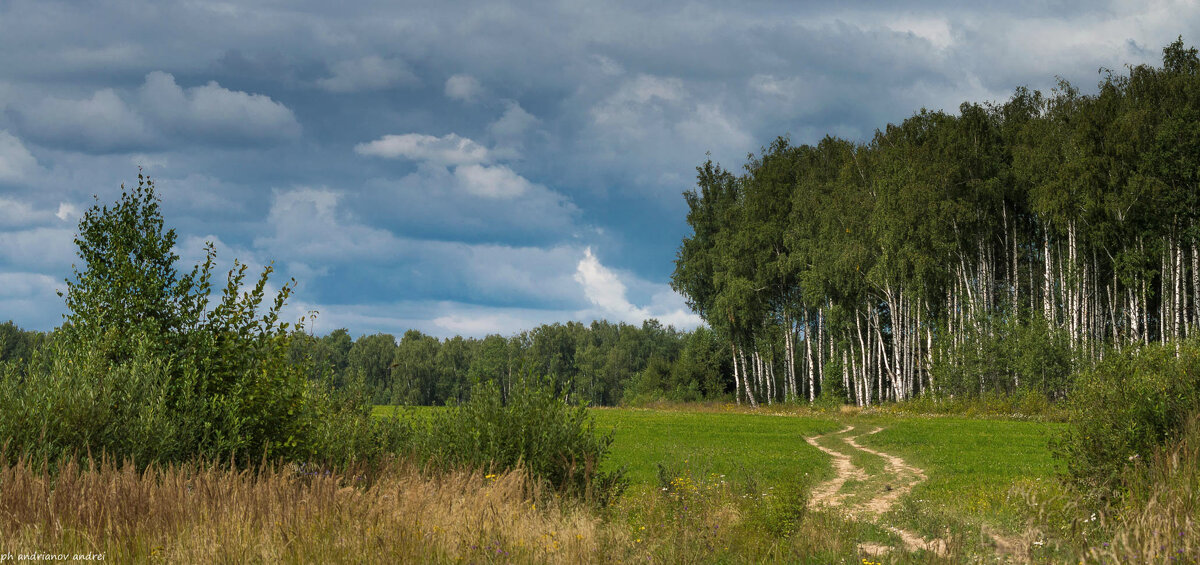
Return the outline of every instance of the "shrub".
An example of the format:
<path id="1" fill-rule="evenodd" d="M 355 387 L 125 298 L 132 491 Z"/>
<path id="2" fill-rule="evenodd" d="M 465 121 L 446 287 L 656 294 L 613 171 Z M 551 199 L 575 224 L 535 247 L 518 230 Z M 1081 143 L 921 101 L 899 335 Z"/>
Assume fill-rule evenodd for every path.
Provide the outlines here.
<path id="1" fill-rule="evenodd" d="M 1068 432 L 1057 444 L 1058 455 L 1065 461 L 1070 482 L 1102 499 L 1110 499 L 1119 483 L 1118 479 L 1126 467 L 1140 466 L 1153 451 L 1179 435 L 1188 417 L 1200 408 L 1200 349 L 1195 341 L 1162 345 L 1154 344 L 1111 354 L 1093 368 L 1079 375 L 1070 403 Z"/>
<path id="2" fill-rule="evenodd" d="M 1128 496 L 1112 518 L 1114 526 L 1110 541 L 1090 548 L 1088 557 L 1094 562 L 1169 562 L 1200 556 L 1200 523 L 1195 518 L 1200 512 L 1200 418 L 1192 417 L 1184 427 L 1179 439 L 1154 449 L 1147 457 L 1144 468 L 1126 469 L 1122 479 Z"/>
<path id="3" fill-rule="evenodd" d="M 140 176 L 137 188 L 126 190 L 112 207 L 95 205 L 84 214 L 76 240 L 83 266 L 67 284 L 67 320 L 51 344 L 36 351 L 26 367 L 0 366 L 0 436 L 10 443 L 8 454 L 35 453 L 50 461 L 96 453 L 139 464 L 234 457 L 244 464 L 269 459 L 345 461 L 355 455 L 338 447 L 332 438 L 358 446 L 381 433 L 362 407 L 338 402 L 325 390 L 308 381 L 306 367 L 289 361 L 291 333 L 278 319 L 294 281 L 264 305 L 271 267 L 267 267 L 251 290 L 242 293 L 247 267 L 235 261 L 218 304 L 209 305 L 215 250 L 209 244 L 205 261 L 181 277 L 175 267 L 174 230 L 165 229 L 153 182 Z"/>
<path id="4" fill-rule="evenodd" d="M 583 405 L 571 406 L 555 394 L 551 382 L 529 383 L 522 391 L 520 386 L 504 401 L 499 390 L 492 384 L 478 384 L 467 402 L 437 412 L 424 422 L 418 422 L 413 445 L 417 454 L 439 466 L 489 468 L 497 471 L 523 467 L 535 476 L 548 481 L 555 489 L 605 504 L 619 495 L 625 485 L 624 470 L 602 471 L 601 467 L 612 443 L 612 434 L 597 435 L 594 420 Z"/>

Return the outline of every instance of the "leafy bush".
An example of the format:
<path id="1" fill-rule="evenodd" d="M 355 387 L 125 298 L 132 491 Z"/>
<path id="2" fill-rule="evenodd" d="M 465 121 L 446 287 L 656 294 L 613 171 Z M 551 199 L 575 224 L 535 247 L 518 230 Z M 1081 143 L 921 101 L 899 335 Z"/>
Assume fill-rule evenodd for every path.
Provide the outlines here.
<path id="1" fill-rule="evenodd" d="M 1126 562 L 1180 562 L 1183 558 L 1200 556 L 1200 523 L 1194 518 L 1200 514 L 1200 418 L 1192 417 L 1182 430 L 1179 439 L 1158 447 L 1147 456 L 1144 468 L 1126 469 L 1122 479 L 1128 494 L 1112 517 L 1114 527 L 1109 542 L 1091 546 L 1088 553 L 1089 561 L 1118 563 Z"/>
<path id="2" fill-rule="evenodd" d="M 1070 482 L 1103 499 L 1111 497 L 1119 483 L 1118 479 L 1126 467 L 1139 466 L 1154 450 L 1178 436 L 1188 418 L 1200 408 L 1200 347 L 1194 340 L 1164 345 L 1155 344 L 1110 354 L 1094 368 L 1083 372 L 1077 378 L 1069 409 L 1069 430 L 1057 445 L 1059 456 L 1065 461 Z"/>
<path id="3" fill-rule="evenodd" d="M 234 456 L 244 464 L 264 458 L 346 460 L 355 455 L 337 447 L 335 439 L 358 446 L 380 434 L 364 408 L 339 402 L 307 379 L 307 368 L 289 360 L 291 334 L 278 317 L 295 282 L 287 285 L 264 307 L 270 266 L 250 290 L 242 293 L 247 267 L 235 261 L 218 304 L 209 306 L 215 251 L 209 244 L 205 261 L 181 277 L 175 267 L 175 231 L 165 229 L 153 183 L 139 175 L 138 187 L 124 191 L 114 206 L 93 206 L 82 218 L 76 243 L 84 265 L 67 284 L 68 319 L 50 345 L 40 348 L 26 365 L 0 367 L 0 434 L 9 444 L 8 454 L 33 453 L 51 461 L 94 453 L 143 464 Z"/>
<path id="4" fill-rule="evenodd" d="M 601 467 L 612 443 L 612 434 L 597 435 L 593 418 L 587 412 L 586 407 L 569 405 L 555 394 L 551 382 L 528 383 L 509 394 L 506 402 L 493 384 L 478 385 L 467 402 L 435 413 L 428 420 L 415 422 L 414 447 L 418 455 L 440 466 L 486 468 L 501 470 L 523 467 L 535 476 L 545 480 L 558 490 L 605 504 L 618 496 L 625 486 L 624 470 L 602 471 Z"/>

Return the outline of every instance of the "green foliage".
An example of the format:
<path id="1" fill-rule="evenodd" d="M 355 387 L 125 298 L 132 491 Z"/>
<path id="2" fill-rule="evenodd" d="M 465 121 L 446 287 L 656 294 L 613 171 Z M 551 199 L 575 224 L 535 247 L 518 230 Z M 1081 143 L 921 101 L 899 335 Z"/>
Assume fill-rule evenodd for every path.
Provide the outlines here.
<path id="1" fill-rule="evenodd" d="M 777 537 L 788 537 L 795 533 L 800 527 L 807 514 L 810 490 L 808 485 L 797 479 L 786 481 L 773 489 L 763 502 L 759 519 L 768 532 Z"/>
<path id="2" fill-rule="evenodd" d="M 506 398 L 525 372 L 545 374 L 557 391 L 568 398 L 599 406 L 658 399 L 691 400 L 722 398 L 731 384 L 729 353 L 716 333 L 704 327 L 685 333 L 649 319 L 640 326 L 596 321 L 587 326 L 577 322 L 543 325 L 510 337 L 490 335 L 482 339 L 457 337 L 441 339 L 408 329 L 398 342 L 391 334 L 375 334 L 352 340 L 344 329 L 320 338 L 297 332 L 292 333 L 289 358 L 293 363 L 309 365 L 310 378 L 332 382 L 334 388 L 341 387 L 352 374 L 361 371 L 368 396 L 374 404 L 440 405 L 467 400 L 473 387 L 492 382 Z"/>
<path id="3" fill-rule="evenodd" d="M 697 168 L 696 188 L 684 193 L 692 233 L 681 241 L 671 284 L 729 347 L 755 359 L 745 391 L 769 404 L 814 389 L 860 405 L 903 400 L 929 392 L 944 396 L 1011 394 L 1030 388 L 1058 400 L 1069 390 L 1072 367 L 1097 360 L 1105 348 L 1181 338 L 1200 326 L 1200 308 L 1191 303 L 1200 270 L 1200 126 L 1200 57 L 1179 40 L 1163 49 L 1162 66 L 1128 66 L 1128 74 L 1106 73 L 1093 96 L 1061 80 L 1050 94 L 1019 88 L 1004 103 L 960 104 L 957 113 L 920 110 L 898 123 L 883 125 L 866 144 L 828 137 L 813 145 L 794 146 L 783 137 L 746 159 L 740 175 L 708 160 Z M 778 386 L 760 374 L 789 375 L 843 359 L 848 378 L 843 386 L 826 374 L 820 385 Z M 803 340 L 787 353 L 775 356 L 791 339 Z M 757 369 L 761 357 L 771 364 L 766 372 Z"/>
<path id="4" fill-rule="evenodd" d="M 505 400 L 496 386 L 489 384 L 479 385 L 472 393 L 470 400 L 435 413 L 427 420 L 408 420 L 415 427 L 413 447 L 419 457 L 444 467 L 488 468 L 495 470 L 506 470 L 521 466 L 536 476 L 547 481 L 557 490 L 606 504 L 620 494 L 625 485 L 624 470 L 602 470 L 613 440 L 612 434 L 598 435 L 595 430 L 595 423 L 585 406 L 572 406 L 556 394 L 550 382 L 525 382 Z"/>
<path id="5" fill-rule="evenodd" d="M 84 214 L 76 241 L 84 264 L 67 283 L 67 320 L 55 341 L 35 353 L 23 371 L 9 365 L 0 374 L 0 436 L 8 439 L 11 454 L 32 453 L 50 461 L 98 453 L 143 464 L 235 457 L 242 464 L 268 459 L 350 459 L 355 453 L 335 447 L 374 425 L 363 401 L 358 408 L 338 402 L 308 377 L 309 369 L 292 359 L 291 335 L 278 318 L 295 282 L 283 286 L 273 300 L 264 304 L 271 267 L 266 267 L 256 284 L 243 292 L 247 267 L 235 261 L 218 302 L 209 304 L 215 253 L 209 244 L 205 261 L 181 277 L 175 268 L 174 231 L 165 229 L 153 183 L 139 175 L 138 187 L 125 191 L 113 207 L 96 205 Z"/>
<path id="6" fill-rule="evenodd" d="M 1153 451 L 1178 437 L 1189 417 L 1200 410 L 1200 345 L 1194 339 L 1183 343 L 1146 346 L 1108 354 L 1095 368 L 1083 372 L 1077 381 L 1070 403 L 1070 428 L 1057 445 L 1058 453 L 1066 465 L 1069 479 L 1072 484 L 1102 500 L 1107 500 L 1118 494 L 1119 478 L 1126 468 L 1140 466 Z"/>
<path id="7" fill-rule="evenodd" d="M 957 336 L 944 336 L 931 371 L 939 397 L 956 396 L 978 397 L 998 394 L 1018 396 L 1025 391 L 1033 391 L 1051 398 L 1066 388 L 1072 376 L 1074 357 L 1066 330 L 1052 326 L 1039 316 L 1035 315 L 1026 320 L 1010 318 L 988 320 L 979 325 L 966 328 Z"/>

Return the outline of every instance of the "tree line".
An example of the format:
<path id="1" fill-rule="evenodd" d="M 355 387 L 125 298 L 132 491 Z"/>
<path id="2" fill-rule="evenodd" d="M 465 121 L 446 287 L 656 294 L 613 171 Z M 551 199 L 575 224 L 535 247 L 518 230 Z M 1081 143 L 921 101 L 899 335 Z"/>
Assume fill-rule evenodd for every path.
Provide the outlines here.
<path id="1" fill-rule="evenodd" d="M 1123 73 L 1104 71 L 1097 94 L 1086 95 L 1062 79 L 1050 94 L 1019 87 L 1004 103 L 962 103 L 958 115 L 922 110 L 897 125 L 889 124 L 865 144 L 828 136 L 815 145 L 794 146 L 782 137 L 747 160 L 740 175 L 709 161 L 698 167 L 697 187 L 685 194 L 692 233 L 681 242 L 671 283 L 723 340 L 738 400 L 754 404 L 830 394 L 859 405 L 902 400 L 925 393 L 974 395 L 1032 390 L 1054 397 L 1066 395 L 1073 366 L 1098 360 L 1109 351 L 1193 335 L 1200 321 L 1200 59 L 1179 40 L 1164 48 L 1162 66 L 1132 65 Z"/>
<path id="2" fill-rule="evenodd" d="M 337 389 L 353 387 L 364 392 L 372 404 L 442 405 L 465 402 L 477 385 L 495 385 L 505 398 L 531 382 L 547 382 L 566 400 L 600 406 L 665 398 L 682 401 L 723 398 L 733 390 L 727 380 L 731 369 L 720 338 L 706 327 L 684 332 L 650 319 L 640 325 L 602 321 L 545 324 L 509 337 L 493 334 L 483 338 L 457 337 L 441 339 L 410 329 L 398 339 L 392 334 L 380 333 L 353 338 L 345 327 L 320 337 L 297 330 L 290 334 L 288 356 L 293 365 L 304 368 L 311 380 L 325 382 Z M 0 325 L 0 363 L 19 363 L 30 358 L 33 351 L 54 340 L 61 330 L 47 333 L 19 329 L 12 321 Z"/>
<path id="3" fill-rule="evenodd" d="M 721 375 L 728 374 L 728 364 L 716 335 L 705 327 L 688 333 L 649 319 L 640 326 L 604 321 L 544 324 L 508 337 L 493 334 L 482 338 L 438 338 L 409 329 L 399 339 L 383 332 L 353 340 L 344 328 L 322 337 L 301 334 L 292 338 L 293 358 L 310 357 L 340 386 L 357 381 L 368 390 L 374 404 L 439 405 L 466 400 L 477 385 L 494 384 L 506 398 L 533 378 L 548 380 L 557 392 L 566 399 L 594 405 L 609 405 L 665 397 L 683 401 L 724 396 L 727 387 Z"/>

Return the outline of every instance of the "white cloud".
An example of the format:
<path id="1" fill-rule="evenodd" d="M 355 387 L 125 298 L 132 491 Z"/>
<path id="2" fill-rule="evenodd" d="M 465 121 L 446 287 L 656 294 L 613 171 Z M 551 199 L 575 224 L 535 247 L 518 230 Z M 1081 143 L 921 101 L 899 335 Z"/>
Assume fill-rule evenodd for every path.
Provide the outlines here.
<path id="1" fill-rule="evenodd" d="M 444 90 L 446 96 L 452 99 L 467 102 L 471 102 L 477 99 L 483 92 L 483 88 L 479 81 L 470 75 L 462 74 L 452 75 L 446 82 Z"/>
<path id="2" fill-rule="evenodd" d="M 292 301 L 282 318 L 291 320 L 315 310 L 319 312 L 314 321 L 306 327 L 319 336 L 341 327 L 349 328 L 353 337 L 378 333 L 389 333 L 399 338 L 406 330 L 413 329 L 441 338 L 447 338 L 459 335 L 470 337 L 483 337 L 490 334 L 513 335 L 536 326 L 570 319 L 574 313 L 567 310 L 490 306 L 456 301 L 436 300 L 408 300 L 392 302 L 326 305 L 315 302 Z"/>
<path id="3" fill-rule="evenodd" d="M 35 158 L 18 138 L 5 130 L 0 130 L 0 182 L 15 182 L 24 180 L 38 170 L 38 164 Z"/>
<path id="4" fill-rule="evenodd" d="M 676 130 L 680 135 L 681 139 L 704 140 L 719 140 L 720 145 L 738 147 L 748 146 L 753 143 L 753 137 L 747 132 L 742 130 L 733 117 L 724 112 L 718 104 L 696 104 L 694 111 L 676 125 Z"/>
<path id="5" fill-rule="evenodd" d="M 417 85 L 420 81 L 403 60 L 399 58 L 385 58 L 374 55 L 359 59 L 337 62 L 332 67 L 332 76 L 318 80 L 317 85 L 325 90 L 341 93 L 384 89 L 394 86 L 406 86 Z"/>
<path id="6" fill-rule="evenodd" d="M 56 212 L 49 209 L 40 209 L 28 202 L 12 198 L 0 197 L 0 229 L 10 229 L 36 226 L 60 228 L 62 222 L 69 222 L 73 225 L 78 219 L 80 215 L 78 209 L 74 204 L 67 202 L 60 202 Z"/>
<path id="7" fill-rule="evenodd" d="M 229 90 L 214 82 L 185 89 L 179 86 L 171 74 L 155 71 L 146 75 L 144 83 L 134 92 L 119 92 L 110 88 L 95 91 L 89 99 L 77 100 L 49 97 L 15 108 L 14 113 L 24 135 L 48 145 L 102 153 L 130 151 L 170 143 L 187 143 L 199 140 L 227 144 L 276 142 L 300 136 L 301 128 L 291 109 L 265 95 Z"/>
<path id="8" fill-rule="evenodd" d="M 575 139 L 579 146 L 573 150 L 590 155 L 585 161 L 593 176 L 605 175 L 606 170 L 614 167 L 627 172 L 624 182 L 617 186 L 643 194 L 650 188 L 661 198 L 677 203 L 680 190 L 691 187 L 689 171 L 710 152 L 715 161 L 725 163 L 741 158 L 755 148 L 754 137 L 743 123 L 738 112 L 743 100 L 727 101 L 720 89 L 704 89 L 675 77 L 661 77 L 642 74 L 624 81 L 608 94 L 594 101 L 586 101 L 589 122 Z"/>
<path id="9" fill-rule="evenodd" d="M 69 222 L 76 221 L 80 218 L 80 211 L 75 205 L 65 202 L 61 202 L 57 210 L 54 215 L 61 221 Z"/>
<path id="10" fill-rule="evenodd" d="M 502 165 L 494 166 L 466 165 L 455 168 L 454 174 L 460 185 L 468 193 L 485 198 L 496 199 L 510 199 L 519 197 L 528 193 L 533 190 L 533 186 L 530 182 L 507 167 Z"/>
<path id="11" fill-rule="evenodd" d="M 506 107 L 502 116 L 488 126 L 489 131 L 494 137 L 505 139 L 517 138 L 539 123 L 540 120 L 523 109 L 518 102 L 511 100 L 505 100 Z"/>
<path id="12" fill-rule="evenodd" d="M 680 102 L 686 97 L 686 91 L 681 80 L 677 78 L 667 78 L 648 75 L 640 75 L 631 80 L 625 82 L 612 94 L 590 111 L 596 124 L 610 124 L 622 127 L 637 127 L 648 110 L 661 110 L 662 105 Z"/>
<path id="13" fill-rule="evenodd" d="M 701 323 L 699 316 L 687 310 L 682 298 L 664 285 L 654 285 L 664 287 L 654 294 L 648 307 L 640 307 L 633 304 L 628 300 L 626 286 L 617 273 L 600 263 L 590 247 L 585 249 L 584 256 L 577 264 L 574 279 L 581 285 L 588 300 L 596 308 L 591 313 L 593 317 L 633 323 L 639 323 L 653 317 L 666 324 L 688 329 L 695 327 Z M 587 317 L 588 311 L 580 312 L 580 318 Z"/>
<path id="14" fill-rule="evenodd" d="M 130 156 L 129 161 L 132 165 L 145 168 L 146 170 L 166 168 L 169 164 L 169 158 L 159 155 L 152 155 L 144 153 L 138 153 Z"/>
<path id="15" fill-rule="evenodd" d="M 198 135 L 230 141 L 244 140 L 249 141 L 279 140 L 297 137 L 301 129 L 293 113 L 289 108 L 265 95 L 229 90 L 212 81 L 202 86 L 182 89 L 171 74 L 155 71 L 147 75 L 139 94 L 143 109 L 162 129 L 186 135 Z"/>
<path id="16" fill-rule="evenodd" d="M 0 273 L 0 299 L 6 299 L 18 297 L 27 297 L 31 295 L 55 295 L 55 288 L 62 282 L 46 274 L 20 272 Z"/>
<path id="17" fill-rule="evenodd" d="M 355 152 L 361 155 L 389 158 L 406 158 L 411 160 L 424 161 L 445 165 L 475 164 L 487 162 L 491 159 L 488 149 L 470 139 L 459 136 L 453 133 L 440 137 L 411 133 L 400 135 L 387 135 L 377 140 L 367 143 L 361 143 L 355 146 Z"/>
<path id="18" fill-rule="evenodd" d="M 449 169 L 439 165 L 423 163 L 415 171 L 397 180 L 380 179 L 371 183 L 371 189 L 360 194 L 356 203 L 364 214 L 404 232 L 450 239 L 464 238 L 503 241 L 517 239 L 527 241 L 533 236 L 540 240 L 556 240 L 574 233 L 580 210 L 569 198 L 540 184 L 531 182 L 505 165 L 464 165 Z"/>
<path id="19" fill-rule="evenodd" d="M 509 336 L 531 329 L 541 324 L 560 322 L 570 316 L 570 312 L 549 310 L 491 307 L 465 304 L 443 303 L 440 308 L 447 313 L 432 319 L 425 325 L 426 332 L 442 337 L 448 337 L 455 335 L 478 337 L 494 334 Z"/>
<path id="20" fill-rule="evenodd" d="M 601 310 L 623 321 L 645 319 L 649 317 L 648 312 L 631 304 L 626 298 L 626 287 L 614 273 L 602 265 L 589 248 L 585 249 L 585 256 L 577 264 L 575 279 L 583 288 L 586 296 L 590 302 Z"/>
<path id="21" fill-rule="evenodd" d="M 338 209 L 340 193 L 326 188 L 299 188 L 291 191 L 276 191 L 267 219 L 272 235 L 255 239 L 255 246 L 268 249 L 279 260 L 326 261 L 349 261 L 372 257 L 377 259 L 389 257 L 396 252 L 400 241 L 388 231 L 373 228 L 357 223 Z"/>
<path id="22" fill-rule="evenodd" d="M 542 121 L 523 109 L 516 100 L 504 100 L 505 110 L 497 120 L 489 124 L 487 128 L 495 144 L 493 152 L 497 158 L 520 159 L 524 151 L 524 141 L 530 131 Z"/>

